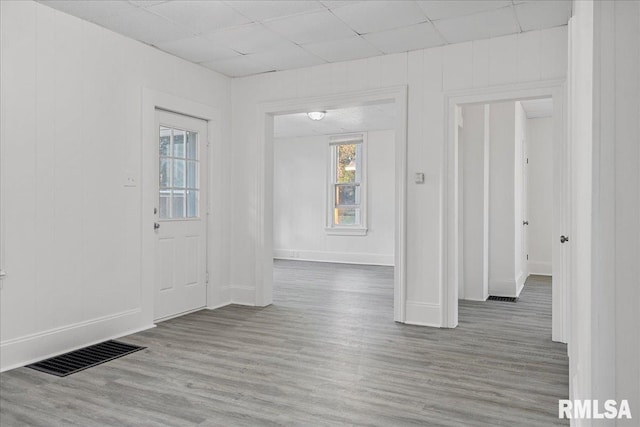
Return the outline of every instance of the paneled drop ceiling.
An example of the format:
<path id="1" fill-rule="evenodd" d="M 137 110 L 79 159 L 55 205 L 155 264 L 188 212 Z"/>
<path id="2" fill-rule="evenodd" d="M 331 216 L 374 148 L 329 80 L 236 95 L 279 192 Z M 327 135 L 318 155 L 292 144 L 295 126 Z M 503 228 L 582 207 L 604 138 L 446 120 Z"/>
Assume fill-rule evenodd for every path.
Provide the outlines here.
<path id="1" fill-rule="evenodd" d="M 413 50 L 534 30 L 566 25 L 570 15 L 571 2 L 567 0 L 446 0 L 430 1 L 325 1 L 303 0 L 296 1 L 242 0 L 217 1 L 211 0 L 100 0 L 38 0 L 43 4 L 89 21 L 167 52 L 232 77 L 236 77 Z"/>

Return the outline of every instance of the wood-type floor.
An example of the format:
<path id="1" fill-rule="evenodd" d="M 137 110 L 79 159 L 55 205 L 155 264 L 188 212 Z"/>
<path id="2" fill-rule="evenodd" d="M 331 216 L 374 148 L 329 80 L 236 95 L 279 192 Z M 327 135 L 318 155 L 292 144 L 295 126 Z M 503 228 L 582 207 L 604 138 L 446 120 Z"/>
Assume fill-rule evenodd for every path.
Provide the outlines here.
<path id="1" fill-rule="evenodd" d="M 393 269 L 389 267 L 330 264 L 293 261 L 275 261 L 274 305 L 264 308 L 231 305 L 214 311 L 205 310 L 161 323 L 156 328 L 120 339 L 149 348 L 62 379 L 23 367 L 0 375 L 0 426 L 251 426 L 274 425 L 316 426 L 349 425 L 388 426 L 536 426 L 569 425 L 557 418 L 558 399 L 568 397 L 568 364 L 565 345 L 551 342 L 551 288 L 549 278 L 530 277 L 518 302 L 460 302 L 460 324 L 453 330 L 395 324 L 392 317 Z"/>

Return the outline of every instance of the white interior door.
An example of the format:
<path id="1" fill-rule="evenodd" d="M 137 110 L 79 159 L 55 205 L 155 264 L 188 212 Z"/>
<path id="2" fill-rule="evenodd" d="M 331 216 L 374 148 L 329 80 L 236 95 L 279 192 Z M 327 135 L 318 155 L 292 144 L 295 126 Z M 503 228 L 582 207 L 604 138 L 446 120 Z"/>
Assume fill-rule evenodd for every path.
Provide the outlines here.
<path id="1" fill-rule="evenodd" d="M 206 305 L 207 291 L 206 251 L 207 165 L 207 121 L 172 113 L 156 110 L 156 123 L 158 152 L 156 221 L 154 225 L 157 239 L 156 243 L 155 320 L 162 320 L 202 308 Z"/>

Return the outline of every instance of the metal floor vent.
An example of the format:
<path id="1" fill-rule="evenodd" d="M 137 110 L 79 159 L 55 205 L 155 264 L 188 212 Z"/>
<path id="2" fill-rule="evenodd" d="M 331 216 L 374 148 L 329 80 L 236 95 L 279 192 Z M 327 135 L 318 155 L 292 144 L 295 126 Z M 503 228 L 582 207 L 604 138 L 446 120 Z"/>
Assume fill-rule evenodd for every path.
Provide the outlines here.
<path id="1" fill-rule="evenodd" d="M 26 366 L 28 367 L 43 372 L 62 377 L 66 376 L 121 357 L 146 348 L 138 346 L 122 343 L 117 341 L 110 340 L 101 343 L 80 349 L 36 363 Z"/>
<path id="2" fill-rule="evenodd" d="M 496 301 L 509 302 L 513 302 L 513 303 L 517 302 L 517 298 L 516 297 L 512 297 L 494 296 L 489 296 L 488 299 L 490 301 Z"/>

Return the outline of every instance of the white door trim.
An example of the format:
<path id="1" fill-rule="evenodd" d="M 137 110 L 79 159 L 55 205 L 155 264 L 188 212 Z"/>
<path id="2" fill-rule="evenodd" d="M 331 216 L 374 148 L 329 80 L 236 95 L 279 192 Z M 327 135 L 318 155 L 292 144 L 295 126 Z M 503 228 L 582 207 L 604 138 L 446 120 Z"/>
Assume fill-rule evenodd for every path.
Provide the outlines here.
<path id="1" fill-rule="evenodd" d="M 390 101 L 398 104 L 398 116 L 396 120 L 395 161 L 396 184 L 394 302 L 394 321 L 405 322 L 406 295 L 406 214 L 407 159 L 407 86 L 393 87 L 329 95 L 259 103 L 257 114 L 257 180 L 256 245 L 255 249 L 256 259 L 255 305 L 264 306 L 272 304 L 273 256 L 273 117 L 276 115 L 299 112 L 341 108 Z"/>
<path id="2" fill-rule="evenodd" d="M 458 265 L 460 258 L 460 251 L 458 239 L 459 205 L 459 179 L 456 174 L 457 150 L 454 128 L 455 106 L 461 104 L 484 103 L 531 98 L 552 97 L 554 101 L 553 132 L 553 175 L 561 177 L 561 185 L 554 185 L 560 191 L 554 191 L 553 216 L 553 239 L 569 230 L 569 214 L 568 179 L 569 173 L 567 160 L 566 91 L 564 80 L 552 80 L 532 83 L 515 84 L 486 88 L 446 92 L 444 99 L 445 116 L 443 173 L 442 234 L 442 248 L 444 276 L 442 288 L 442 327 L 456 327 L 458 323 Z M 562 249 L 554 243 L 552 256 L 554 267 L 553 275 L 563 279 L 554 281 L 553 289 L 552 328 L 552 340 L 567 343 L 568 307 L 568 289 L 570 285 L 568 274 L 567 257 L 563 257 Z M 570 249 L 567 245 L 564 252 Z"/>
<path id="3" fill-rule="evenodd" d="M 220 187 L 219 180 L 214 171 L 219 170 L 221 161 L 218 150 L 221 145 L 221 113 L 217 108 L 177 96 L 152 89 L 142 87 L 142 118 L 140 163 L 141 169 L 140 187 L 141 201 L 141 254 L 142 261 L 140 269 L 141 297 L 141 305 L 144 317 L 150 324 L 154 322 L 154 281 L 156 268 L 155 249 L 156 238 L 153 227 L 156 217 L 152 209 L 157 206 L 155 189 L 157 152 L 156 130 L 155 132 L 156 109 L 163 110 L 197 118 L 207 121 L 207 129 L 210 148 L 207 152 L 208 169 L 207 184 L 207 203 L 206 212 L 210 212 L 212 203 L 220 200 Z M 221 246 L 223 239 L 217 237 L 220 229 L 212 220 L 212 215 L 207 215 L 207 254 L 222 253 L 222 247 L 213 247 L 214 243 Z M 207 285 L 207 308 L 225 305 L 225 301 L 218 301 L 222 285 L 211 279 Z M 219 257 L 207 256 L 207 271 L 221 271 L 224 267 Z"/>

